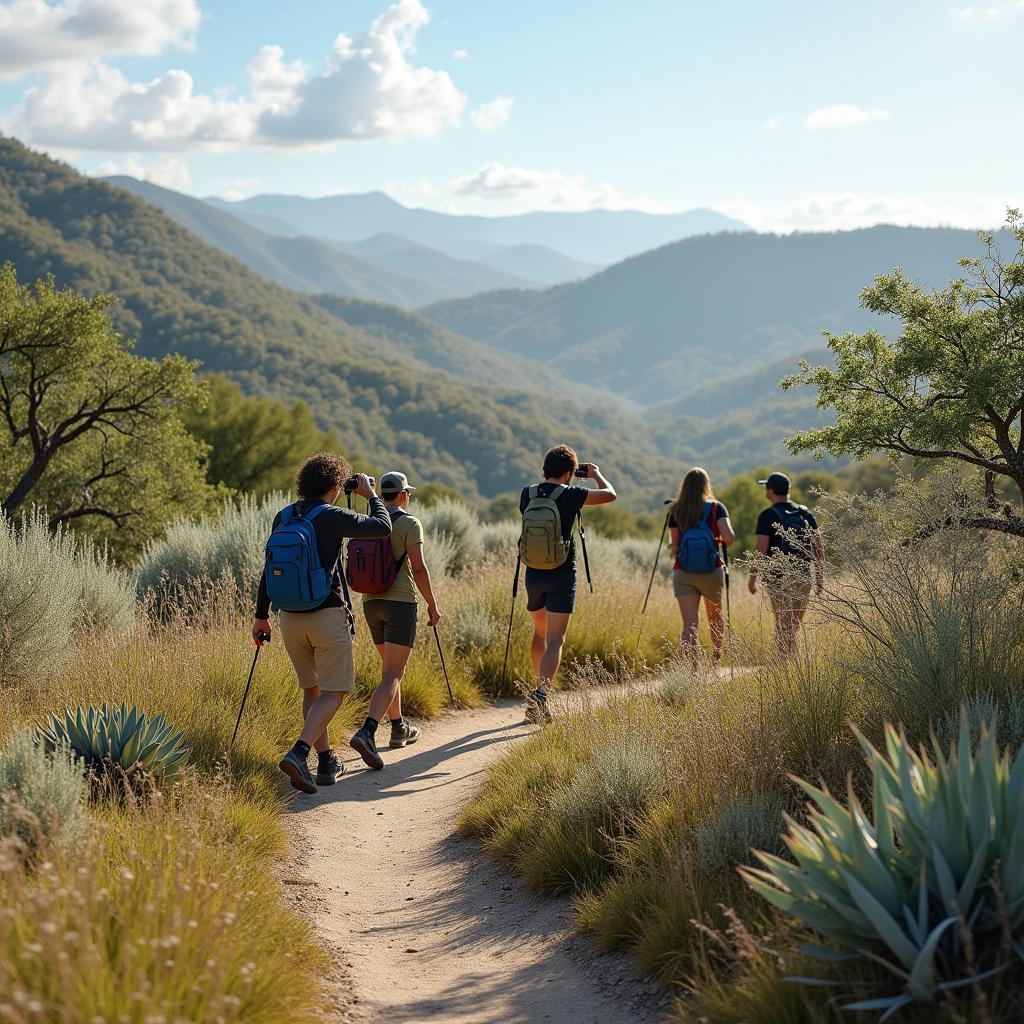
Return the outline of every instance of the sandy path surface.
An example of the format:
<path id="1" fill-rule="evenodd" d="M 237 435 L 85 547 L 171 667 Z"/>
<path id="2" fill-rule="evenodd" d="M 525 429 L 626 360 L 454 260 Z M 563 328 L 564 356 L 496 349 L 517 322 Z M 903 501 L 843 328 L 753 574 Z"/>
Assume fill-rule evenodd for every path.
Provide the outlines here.
<path id="1" fill-rule="evenodd" d="M 624 958 L 599 952 L 588 938 L 574 934 L 572 910 L 566 901 L 537 899 L 514 877 L 485 856 L 478 842 L 454 834 L 455 817 L 482 781 L 484 771 L 511 741 L 534 730 L 522 721 L 521 703 L 505 702 L 476 711 L 461 712 L 427 724 L 420 742 L 401 751 L 384 750 L 385 770 L 369 771 L 357 757 L 348 763 L 349 773 L 337 784 L 312 796 L 299 796 L 291 806 L 290 821 L 299 853 L 289 878 L 295 898 L 309 912 L 337 959 L 337 1004 L 327 1016 L 335 1021 L 442 1022 L 473 1024 L 570 1021 L 574 1024 L 653 1024 L 664 1017 L 665 1004 L 652 983 L 637 978 Z"/>

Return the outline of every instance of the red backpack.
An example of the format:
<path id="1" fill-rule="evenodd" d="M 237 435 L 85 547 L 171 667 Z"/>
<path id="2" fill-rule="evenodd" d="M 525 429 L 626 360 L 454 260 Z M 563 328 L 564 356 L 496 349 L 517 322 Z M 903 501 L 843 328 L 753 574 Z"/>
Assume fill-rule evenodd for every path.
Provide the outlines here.
<path id="1" fill-rule="evenodd" d="M 407 552 L 396 561 L 390 536 L 382 538 L 368 539 L 353 538 L 348 541 L 346 576 L 349 588 L 353 591 L 364 594 L 377 594 L 386 592 L 396 581 Z M 396 510 L 390 514 L 394 520 L 405 513 Z"/>

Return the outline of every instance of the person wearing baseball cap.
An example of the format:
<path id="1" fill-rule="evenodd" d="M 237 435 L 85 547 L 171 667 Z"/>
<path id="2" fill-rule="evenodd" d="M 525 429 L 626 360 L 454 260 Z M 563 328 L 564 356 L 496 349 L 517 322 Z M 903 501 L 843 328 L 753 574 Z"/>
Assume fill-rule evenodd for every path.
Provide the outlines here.
<path id="1" fill-rule="evenodd" d="M 426 600 L 429 626 L 437 625 L 440 617 L 423 551 L 424 533 L 420 520 L 408 512 L 411 495 L 415 490 L 404 473 L 391 471 L 382 475 L 379 484 L 380 494 L 390 514 L 392 523 L 391 545 L 398 572 L 394 583 L 385 592 L 363 595 L 363 613 L 382 664 L 381 682 L 372 696 L 367 719 L 349 743 L 371 768 L 383 768 L 383 761 L 377 751 L 375 734 L 380 720 L 386 713 L 391 723 L 390 748 L 401 748 L 419 739 L 420 730 L 403 719 L 401 703 L 401 682 L 416 640 L 418 611 L 417 592 Z"/>
<path id="2" fill-rule="evenodd" d="M 757 482 L 765 487 L 769 506 L 759 514 L 756 529 L 756 556 L 747 581 L 750 594 L 756 594 L 759 569 L 763 573 L 765 586 L 774 614 L 776 639 L 781 656 L 786 657 L 795 650 L 798 630 L 808 607 L 812 585 L 820 595 L 823 588 L 824 550 L 816 519 L 807 507 L 790 501 L 791 482 L 787 474 L 775 471 Z"/>

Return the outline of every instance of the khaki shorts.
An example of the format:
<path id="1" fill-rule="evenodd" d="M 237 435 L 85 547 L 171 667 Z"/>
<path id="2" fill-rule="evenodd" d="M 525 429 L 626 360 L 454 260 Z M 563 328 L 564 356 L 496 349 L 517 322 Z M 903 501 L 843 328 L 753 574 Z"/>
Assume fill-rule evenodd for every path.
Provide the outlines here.
<path id="1" fill-rule="evenodd" d="M 355 676 L 353 649 L 353 638 L 346 612 L 343 608 L 327 608 L 311 612 L 280 612 L 281 632 L 285 647 L 297 674 L 299 688 L 306 689 L 318 686 L 324 692 L 349 692 L 353 689 Z"/>
<path id="2" fill-rule="evenodd" d="M 791 578 L 782 583 L 766 584 L 765 588 L 771 604 L 773 612 L 776 616 L 792 614 L 797 609 L 806 609 L 813 587 L 813 580 L 809 575 L 805 580 L 801 578 Z"/>
<path id="3" fill-rule="evenodd" d="M 704 597 L 708 601 L 717 604 L 721 604 L 725 578 L 724 568 L 720 567 L 709 573 L 693 573 L 678 569 L 673 569 L 673 587 L 674 595 L 678 598 L 688 596 Z"/>

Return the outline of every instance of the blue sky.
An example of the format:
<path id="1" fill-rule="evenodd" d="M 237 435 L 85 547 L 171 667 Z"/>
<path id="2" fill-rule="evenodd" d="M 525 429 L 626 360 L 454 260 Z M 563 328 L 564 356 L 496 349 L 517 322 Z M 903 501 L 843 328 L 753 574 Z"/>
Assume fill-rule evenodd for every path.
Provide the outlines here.
<path id="1" fill-rule="evenodd" d="M 994 224 L 1007 204 L 1024 205 L 1024 84 L 1019 57 L 1024 39 L 1024 0 L 817 3 L 788 1 L 712 4 L 642 0 L 630 3 L 566 0 L 325 0 L 49 0 L 0 0 L 0 129 L 93 173 L 128 172 L 195 194 L 243 195 L 267 191 L 314 195 L 380 189 L 409 204 L 487 214 L 603 206 L 674 210 L 708 205 L 773 230 L 850 227 L 877 222 Z"/>

